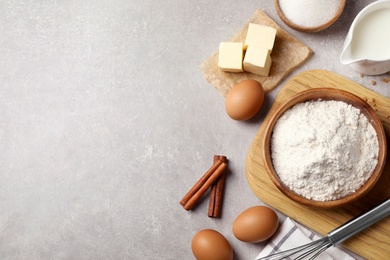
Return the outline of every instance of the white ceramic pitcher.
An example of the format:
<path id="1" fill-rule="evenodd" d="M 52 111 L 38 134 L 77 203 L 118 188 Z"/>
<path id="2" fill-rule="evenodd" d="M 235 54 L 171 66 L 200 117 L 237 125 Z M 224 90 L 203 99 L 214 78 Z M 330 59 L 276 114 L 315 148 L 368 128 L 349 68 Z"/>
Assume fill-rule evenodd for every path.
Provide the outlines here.
<path id="1" fill-rule="evenodd" d="M 390 24 L 390 0 L 379 0 L 368 5 L 356 16 L 350 28 L 345 40 L 343 50 L 341 54 L 340 60 L 342 64 L 351 66 L 355 71 L 368 75 L 378 75 L 390 71 L 390 28 L 386 26 Z M 379 38 L 383 41 L 378 41 Z"/>

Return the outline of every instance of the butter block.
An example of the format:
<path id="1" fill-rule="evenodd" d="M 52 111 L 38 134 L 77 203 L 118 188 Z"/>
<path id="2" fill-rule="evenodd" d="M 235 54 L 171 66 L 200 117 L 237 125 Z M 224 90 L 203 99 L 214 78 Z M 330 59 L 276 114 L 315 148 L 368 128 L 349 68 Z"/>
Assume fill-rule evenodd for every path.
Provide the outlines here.
<path id="1" fill-rule="evenodd" d="M 250 45 L 264 48 L 268 49 L 271 53 L 273 48 L 276 36 L 277 30 L 271 27 L 263 25 L 258 24 L 250 23 L 248 27 L 248 29 L 245 41 L 244 47 L 245 51 Z"/>
<path id="2" fill-rule="evenodd" d="M 222 70 L 228 72 L 243 72 L 242 64 L 243 60 L 243 43 L 239 42 L 222 42 L 220 43 L 219 52 L 218 67 Z"/>
<path id="3" fill-rule="evenodd" d="M 245 54 L 245 57 L 243 63 L 243 67 L 244 71 L 251 72 L 251 73 L 263 76 L 268 76 L 272 62 L 272 61 L 269 50 L 268 49 L 256 46 L 250 45 L 247 50 Z"/>

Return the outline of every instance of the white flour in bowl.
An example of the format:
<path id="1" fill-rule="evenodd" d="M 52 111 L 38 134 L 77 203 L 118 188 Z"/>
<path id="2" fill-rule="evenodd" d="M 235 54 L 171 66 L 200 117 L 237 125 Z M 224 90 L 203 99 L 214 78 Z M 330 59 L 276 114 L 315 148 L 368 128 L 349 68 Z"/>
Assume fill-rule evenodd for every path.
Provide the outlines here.
<path id="1" fill-rule="evenodd" d="M 300 103 L 286 111 L 279 119 L 274 128 L 271 140 L 271 155 L 274 168 L 282 182 L 292 190 L 304 197 L 319 201 L 326 201 L 338 199 L 352 193 L 361 187 L 371 175 L 378 162 L 379 144 L 377 134 L 365 115 L 358 109 L 342 101 L 318 101 Z"/>

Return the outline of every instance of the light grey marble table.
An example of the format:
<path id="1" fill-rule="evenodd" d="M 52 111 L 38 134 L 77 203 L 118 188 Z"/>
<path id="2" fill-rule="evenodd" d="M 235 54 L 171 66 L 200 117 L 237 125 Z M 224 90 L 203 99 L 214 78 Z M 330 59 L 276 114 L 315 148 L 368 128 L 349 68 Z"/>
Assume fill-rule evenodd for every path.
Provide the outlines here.
<path id="1" fill-rule="evenodd" d="M 286 80 L 300 72 L 312 69 L 324 69 L 336 72 L 384 95 L 390 96 L 390 85 L 379 81 L 376 86 L 371 85 L 371 77 L 360 78 L 359 74 L 340 64 L 339 57 L 345 36 L 353 19 L 360 10 L 371 1 L 347 1 L 347 6 L 339 21 L 326 30 L 315 34 L 302 33 L 286 28 L 277 15 L 272 1 L 261 0 L 238 1 L 226 0 L 174 1 L 132 0 L 12 1 L 8 0 L 0 2 L 0 259 L 192 259 L 191 242 L 194 233 L 205 228 L 213 228 L 224 234 L 234 247 L 235 259 L 253 259 L 265 244 L 247 244 L 236 240 L 231 231 L 234 218 L 246 208 L 263 203 L 253 194 L 246 180 L 244 168 L 248 148 L 271 104 L 284 82 L 268 95 L 264 106 L 255 119 L 244 122 L 233 121 L 225 114 L 223 97 L 205 81 L 198 66 L 218 48 L 219 42 L 228 39 L 237 32 L 257 8 L 261 8 L 280 25 L 311 48 L 315 54 L 302 66 L 291 74 Z M 179 200 L 210 165 L 214 154 L 224 154 L 230 159 L 222 219 L 207 218 L 207 198 L 189 213 L 179 205 Z M 279 213 L 281 221 L 286 217 Z"/>

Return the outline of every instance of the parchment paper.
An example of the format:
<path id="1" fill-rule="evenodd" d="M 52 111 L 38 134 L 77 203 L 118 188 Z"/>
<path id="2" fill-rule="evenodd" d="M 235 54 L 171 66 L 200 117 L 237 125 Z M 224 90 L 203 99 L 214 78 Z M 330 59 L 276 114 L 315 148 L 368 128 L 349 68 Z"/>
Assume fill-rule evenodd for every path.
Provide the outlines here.
<path id="1" fill-rule="evenodd" d="M 266 93 L 275 88 L 281 80 L 282 80 L 297 67 L 304 62 L 313 54 L 312 50 L 284 30 L 269 17 L 262 10 L 258 9 L 239 32 L 227 41 L 240 42 L 244 43 L 249 23 L 254 23 L 261 24 L 275 28 L 277 31 L 274 48 L 271 54 L 272 63 L 270 72 L 268 77 L 256 75 L 251 73 L 244 72 L 240 73 L 224 72 L 218 68 L 218 50 L 211 56 L 201 64 L 200 69 L 203 71 L 205 79 L 221 94 L 225 96 L 234 85 L 239 82 L 246 79 L 253 79 L 259 81 L 262 85 Z"/>

